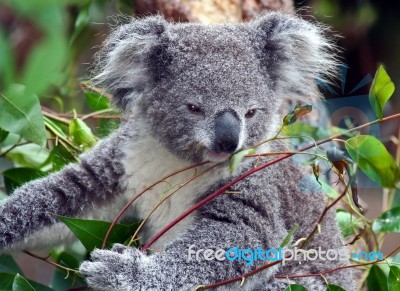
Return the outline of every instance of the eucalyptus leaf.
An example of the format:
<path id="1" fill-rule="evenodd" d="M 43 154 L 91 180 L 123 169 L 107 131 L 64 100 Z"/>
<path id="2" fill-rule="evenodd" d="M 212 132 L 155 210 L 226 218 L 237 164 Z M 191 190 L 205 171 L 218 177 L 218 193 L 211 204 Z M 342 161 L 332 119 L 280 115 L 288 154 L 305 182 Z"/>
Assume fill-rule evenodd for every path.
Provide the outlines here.
<path id="1" fill-rule="evenodd" d="M 23 277 L 18 274 L 17 273 L 14 279 L 12 287 L 12 291 L 35 291 L 34 287 Z"/>
<path id="2" fill-rule="evenodd" d="M 296 123 L 295 123 L 284 126 L 281 132 L 283 134 L 287 136 L 308 136 L 313 138 L 317 140 L 328 137 L 329 135 L 327 131 L 323 131 L 321 128 L 312 126 L 308 124 L 300 122 Z"/>
<path id="3" fill-rule="evenodd" d="M 328 284 L 327 287 L 327 289 L 325 290 L 330 291 L 347 291 L 341 287 L 337 285 L 332 284 Z"/>
<path id="4" fill-rule="evenodd" d="M 254 154 L 255 150 L 253 149 L 247 149 L 236 153 L 230 159 L 230 163 L 229 170 L 231 175 L 233 174 L 245 156 L 248 155 Z"/>
<path id="5" fill-rule="evenodd" d="M 400 232 L 400 206 L 393 208 L 379 215 L 380 216 L 374 220 L 373 225 L 373 231 L 379 233 L 384 232 L 382 233 L 389 232 Z"/>
<path id="6" fill-rule="evenodd" d="M 380 268 L 380 267 L 376 265 L 372 265 L 368 274 L 367 281 L 368 290 L 381 291 L 388 291 L 387 281 L 386 277 L 384 273 Z"/>
<path id="7" fill-rule="evenodd" d="M 299 227 L 300 226 L 296 224 L 296 226 L 295 224 L 284 239 L 280 246 L 282 248 L 287 245 L 294 234 L 298 229 Z"/>
<path id="8" fill-rule="evenodd" d="M 118 119 L 100 119 L 99 122 L 98 128 L 96 129 L 96 133 L 99 137 L 103 138 L 107 136 L 111 133 L 117 130 L 120 124 L 120 120 Z"/>
<path id="9" fill-rule="evenodd" d="M 3 142 L 7 137 L 9 133 L 9 132 L 4 130 L 0 128 L 0 142 Z"/>
<path id="10" fill-rule="evenodd" d="M 106 97 L 94 91 L 89 90 L 85 90 L 84 93 L 86 101 L 91 110 L 96 111 L 98 111 L 110 108 L 110 100 Z"/>
<path id="11" fill-rule="evenodd" d="M 289 125 L 295 123 L 298 119 L 299 118 L 311 112 L 312 110 L 312 105 L 296 105 L 292 112 L 287 115 L 283 118 L 283 125 Z"/>
<path id="12" fill-rule="evenodd" d="M 0 29 L 0 57 L 1 55 L 0 62 L 0 76 L 2 76 L 0 82 L 0 87 L 7 88 L 11 85 L 13 78 L 14 80 L 15 66 L 15 58 L 13 52 L 11 48 L 11 44 L 9 40 L 3 30 L 4 29 Z"/>
<path id="13" fill-rule="evenodd" d="M 16 147 L 12 151 L 8 152 L 6 156 L 8 160 L 10 160 L 14 163 L 15 167 L 26 167 L 39 169 L 44 161 L 48 158 L 49 152 L 45 149 L 41 147 L 36 144 L 27 144 Z"/>
<path id="14" fill-rule="evenodd" d="M 41 168 L 51 164 L 52 168 L 51 171 L 59 171 L 65 166 L 71 163 L 77 162 L 76 158 L 74 157 L 78 157 L 78 153 L 75 152 L 74 149 L 68 148 L 68 150 L 61 144 L 57 144 L 52 150 L 48 158 L 41 166 Z"/>
<path id="15" fill-rule="evenodd" d="M 0 257 L 0 273 L 16 273 L 23 274 L 22 270 L 20 268 L 11 255 L 5 254 L 1 254 Z"/>
<path id="16" fill-rule="evenodd" d="M 384 106 L 393 94 L 395 90 L 395 86 L 390 77 L 387 73 L 383 65 L 380 65 L 376 73 L 370 89 L 369 96 L 370 103 L 375 113 L 379 119 L 383 119 L 383 110 Z"/>
<path id="17" fill-rule="evenodd" d="M 3 291 L 12 291 L 14 281 L 16 276 L 15 274 L 5 273 L 0 273 L 0 290 Z M 54 290 L 50 288 L 41 284 L 28 279 L 28 283 L 37 291 L 51 291 Z"/>
<path id="18" fill-rule="evenodd" d="M 12 194 L 15 189 L 32 180 L 44 177 L 48 174 L 42 171 L 30 168 L 13 168 L 7 170 L 3 172 L 4 181 L 6 189 L 8 194 Z"/>
<path id="19" fill-rule="evenodd" d="M 75 40 L 83 30 L 88 24 L 90 20 L 90 7 L 91 1 L 81 8 L 75 22 L 74 29 L 74 31 L 71 38 L 70 43 L 73 43 Z"/>
<path id="20" fill-rule="evenodd" d="M 22 137 L 39 145 L 44 146 L 46 142 L 46 134 L 43 117 L 37 96 L 33 94 L 27 94 L 25 86 L 13 84 L 5 94 L 0 94 L 0 128 L 18 134 Z"/>
<path id="21" fill-rule="evenodd" d="M 306 291 L 308 290 L 304 287 L 300 285 L 296 284 L 291 284 L 287 286 L 284 290 L 285 291 Z"/>
<path id="22" fill-rule="evenodd" d="M 336 218 L 337 220 L 343 236 L 345 238 L 356 233 L 356 230 L 361 227 L 362 227 L 362 222 L 353 215 L 350 213 L 342 211 L 338 211 L 336 214 Z"/>
<path id="23" fill-rule="evenodd" d="M 66 40 L 60 31 L 47 36 L 38 44 L 34 47 L 26 62 L 23 79 L 23 84 L 25 84 L 28 93 L 32 94 L 34 93 L 40 95 L 44 93 L 49 87 L 60 81 L 62 74 L 61 70 L 65 62 L 67 45 Z"/>
<path id="24" fill-rule="evenodd" d="M 73 140 L 74 144 L 78 146 L 84 150 L 88 150 L 96 144 L 96 140 L 91 130 L 82 119 L 78 118 L 75 118 L 70 122 L 69 127 L 69 133 Z"/>
<path id="25" fill-rule="evenodd" d="M 59 219 L 66 224 L 82 243 L 89 253 L 95 248 L 99 248 L 102 244 L 105 236 L 111 224 L 111 223 L 103 221 L 93 220 L 86 220 L 55 215 Z M 111 233 L 107 242 L 107 246 L 110 246 L 114 243 L 122 243 L 132 236 L 140 223 L 137 222 L 132 224 L 127 225 L 123 224 L 116 224 L 113 229 Z"/>
<path id="26" fill-rule="evenodd" d="M 384 187 L 394 188 L 400 177 L 400 171 L 393 158 L 382 143 L 377 139 L 375 137 L 367 135 L 360 135 L 349 139 L 345 142 L 345 146 L 350 156 L 360 169 L 372 180 Z"/>
<path id="27" fill-rule="evenodd" d="M 389 272 L 387 284 L 388 284 L 389 291 L 400 291 L 400 268 L 396 266 L 390 266 L 390 270 Z"/>

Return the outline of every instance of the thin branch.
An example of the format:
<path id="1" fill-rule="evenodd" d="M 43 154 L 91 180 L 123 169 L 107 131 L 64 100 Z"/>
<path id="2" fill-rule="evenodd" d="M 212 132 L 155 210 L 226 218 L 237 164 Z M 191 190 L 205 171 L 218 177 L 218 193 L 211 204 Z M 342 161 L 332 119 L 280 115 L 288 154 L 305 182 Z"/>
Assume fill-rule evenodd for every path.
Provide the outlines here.
<path id="1" fill-rule="evenodd" d="M 323 271 L 324 272 L 317 273 L 288 275 L 282 276 L 277 275 L 275 278 L 283 279 L 286 278 L 297 278 L 312 277 L 316 277 L 325 275 L 331 273 L 344 269 L 359 267 L 366 266 L 378 263 L 388 259 L 390 257 L 395 254 L 400 250 L 400 246 L 393 251 L 383 259 L 370 262 L 348 265 L 335 268 Z"/>
<path id="2" fill-rule="evenodd" d="M 106 108 L 108 109 L 105 109 L 93 112 L 82 116 L 81 119 L 84 120 L 90 118 L 97 117 L 101 118 L 103 113 L 107 113 L 115 111 L 115 110 L 111 108 Z"/>
<path id="3" fill-rule="evenodd" d="M 69 125 L 70 121 L 70 120 L 60 117 L 60 114 L 53 113 L 47 112 L 49 111 L 44 111 L 42 107 L 42 114 L 50 119 L 52 119 L 67 125 Z"/>
<path id="4" fill-rule="evenodd" d="M 0 157 L 3 157 L 16 148 L 20 146 L 27 145 L 25 144 L 29 144 L 32 142 L 23 142 L 25 143 L 15 144 L 8 149 L 2 153 L 1 152 Z"/>
<path id="5" fill-rule="evenodd" d="M 38 259 L 56 267 L 60 268 L 68 272 L 72 272 L 78 275 L 79 273 L 79 271 L 71 268 L 66 267 L 54 262 L 49 260 L 46 258 L 39 256 L 28 251 L 24 251 L 24 253 L 34 258 Z"/>
<path id="6" fill-rule="evenodd" d="M 103 249 L 105 248 L 108 239 L 112 230 L 117 222 L 121 217 L 125 211 L 129 208 L 131 204 L 139 198 L 143 194 L 157 185 L 163 182 L 167 179 L 178 174 L 191 169 L 207 164 L 209 162 L 202 162 L 197 164 L 189 166 L 183 169 L 174 172 L 164 177 L 158 181 L 152 184 L 145 189 L 130 200 L 121 210 L 114 219 L 111 224 L 109 228 L 103 241 L 102 248 Z"/>
<path id="7" fill-rule="evenodd" d="M 329 210 L 335 205 L 346 195 L 349 188 L 350 182 L 349 182 L 345 184 L 347 185 L 346 186 L 342 193 L 333 201 L 328 205 L 325 207 L 320 216 L 312 231 L 310 233 L 306 238 L 306 239 L 302 244 L 300 247 L 301 249 L 305 247 L 309 242 L 315 233 L 318 229 L 318 227 L 322 222 L 326 215 Z"/>
<path id="8" fill-rule="evenodd" d="M 84 90 L 89 90 L 94 92 L 102 96 L 108 98 L 106 99 L 110 99 L 112 98 L 110 94 L 109 94 L 105 91 L 97 87 L 93 86 L 88 83 L 86 83 L 82 82 L 80 85 L 83 91 Z"/>
<path id="9" fill-rule="evenodd" d="M 179 185 L 177 189 L 172 192 L 160 200 L 158 204 L 150 211 L 146 217 L 139 226 L 132 237 L 128 245 L 131 245 L 140 231 L 143 227 L 146 222 L 150 217 L 162 204 L 164 202 L 181 189 L 188 184 L 194 180 L 210 171 L 215 168 L 219 164 L 215 164 L 202 172 L 196 175 L 195 175 L 180 185 Z"/>

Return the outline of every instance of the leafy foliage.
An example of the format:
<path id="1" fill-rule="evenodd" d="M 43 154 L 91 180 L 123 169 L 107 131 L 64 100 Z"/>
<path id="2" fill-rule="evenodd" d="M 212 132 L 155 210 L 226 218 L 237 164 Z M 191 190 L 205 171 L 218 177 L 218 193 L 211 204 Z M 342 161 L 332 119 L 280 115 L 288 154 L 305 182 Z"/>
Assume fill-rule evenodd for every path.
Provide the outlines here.
<path id="1" fill-rule="evenodd" d="M 0 28 L 0 115 L 0 159 L 6 166 L 1 173 L 5 186 L 0 192 L 2 198 L 3 193 L 11 194 L 16 187 L 59 170 L 69 163 L 79 162 L 79 155 L 94 146 L 98 140 L 106 136 L 119 125 L 119 112 L 114 109 L 106 92 L 92 86 L 86 81 L 78 82 L 76 64 L 81 53 L 87 53 L 90 39 L 94 34 L 89 25 L 104 9 L 108 2 L 100 0 L 68 0 L 58 1 L 36 0 L 5 0 L 3 4 L 18 17 L 27 21 L 40 33 L 29 49 L 22 65 L 18 64 L 19 60 L 11 39 L 6 30 Z M 335 133 L 346 139 L 345 146 L 356 166 L 372 180 L 388 190 L 394 198 L 400 177 L 400 171 L 396 160 L 381 141 L 372 135 L 360 135 L 342 128 L 332 127 L 327 130 L 302 122 L 301 118 L 312 111 L 312 105 L 298 105 L 284 117 L 281 129 L 274 138 L 289 139 L 295 137 L 303 143 L 324 139 Z M 84 279 L 74 272 L 90 251 L 102 245 L 107 232 L 112 225 L 108 222 L 56 216 L 71 229 L 86 250 L 78 255 L 70 249 L 52 249 L 50 258 L 59 265 L 53 275 L 51 286 L 56 290 L 64 290 L 85 284 Z M 400 232 L 400 208 L 395 199 L 389 201 L 387 206 L 378 217 L 370 221 L 360 213 L 345 198 L 343 208 L 336 213 L 339 225 L 344 235 L 356 249 L 363 248 L 368 252 L 371 245 L 369 238 L 378 235 L 378 245 L 383 241 L 385 233 Z M 11 255 L 0 255 L 0 290 L 54 290 L 26 278 Z M 383 120 L 383 108 L 394 93 L 395 87 L 384 67 L 379 66 L 368 96 L 371 106 L 379 119 Z M 366 266 L 368 272 L 364 284 L 371 290 L 399 290 L 400 269 L 394 265 L 389 265 L 387 275 L 378 265 Z M 306 152 L 312 159 L 313 169 L 322 191 L 332 200 L 337 199 L 339 194 L 332 185 L 324 180 L 324 172 L 318 167 L 324 163 L 333 164 L 318 150 Z M 115 224 L 108 238 L 106 248 L 115 243 L 127 243 L 139 226 L 138 221 L 130 224 Z M 254 154 L 256 148 L 242 150 L 231 157 L 229 171 L 233 174 L 246 156 Z M 133 12 L 132 1 L 122 0 L 115 2 L 117 9 Z M 299 226 L 294 226 L 282 242 L 282 247 L 288 245 Z M 303 286 L 291 284 L 285 290 L 301 291 L 306 290 Z M 327 283 L 327 290 L 340 291 L 341 287 Z"/>
<path id="2" fill-rule="evenodd" d="M 111 223 L 103 221 L 89 220 L 85 220 L 81 219 L 71 218 L 55 215 L 59 219 L 66 224 L 82 243 L 85 247 L 88 252 L 93 251 L 96 247 L 99 248 L 101 247 L 107 232 L 110 227 Z M 129 224 L 131 225 L 116 224 L 107 240 L 108 244 L 107 245 L 109 248 L 113 243 L 122 242 L 126 241 L 136 230 L 140 223 Z"/>
<path id="3" fill-rule="evenodd" d="M 347 150 L 351 157 L 357 164 L 360 169 L 371 179 L 384 187 L 394 188 L 399 180 L 400 178 L 400 171 L 393 158 L 382 143 L 379 140 L 372 136 L 360 135 L 347 140 L 345 144 Z"/>
<path id="4" fill-rule="evenodd" d="M 370 102 L 373 109 L 378 118 L 381 119 L 383 118 L 383 108 L 386 103 L 395 91 L 395 86 L 390 77 L 387 73 L 383 65 L 380 65 L 377 71 L 370 90 L 369 97 Z"/>

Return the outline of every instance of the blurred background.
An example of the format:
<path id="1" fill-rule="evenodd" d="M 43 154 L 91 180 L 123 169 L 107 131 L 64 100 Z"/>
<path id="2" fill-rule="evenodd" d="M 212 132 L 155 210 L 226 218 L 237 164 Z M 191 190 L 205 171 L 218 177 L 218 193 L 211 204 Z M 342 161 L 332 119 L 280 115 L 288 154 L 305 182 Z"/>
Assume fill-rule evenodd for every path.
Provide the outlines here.
<path id="1" fill-rule="evenodd" d="M 305 18 L 312 20 L 316 19 L 329 26 L 340 48 L 343 65 L 336 86 L 323 87 L 331 115 L 331 121 L 335 126 L 350 127 L 349 123 L 343 124 L 344 120 L 350 118 L 353 126 L 375 119 L 369 107 L 368 96 L 369 87 L 378 65 L 383 63 L 396 86 L 400 89 L 400 2 L 393 0 L 380 1 L 376 0 L 312 0 L 306 1 L 274 0 L 105 0 L 0 0 L 0 92 L 6 92 L 11 83 L 25 84 L 30 91 L 37 94 L 43 107 L 55 112 L 60 116 L 72 117 L 74 108 L 80 115 L 93 111 L 82 88 L 82 82 L 89 79 L 93 57 L 108 33 L 110 26 L 125 20 L 121 15 L 134 16 L 144 16 L 160 12 L 171 21 L 191 21 L 209 23 L 247 21 L 266 10 L 280 10 L 290 14 L 296 11 Z M 385 201 L 382 189 L 368 181 L 361 183 L 360 196 L 368 206 L 367 216 L 373 218 L 379 214 Z M 27 276 L 48 284 L 52 268 L 40 261 L 21 255 L 18 259 Z M 399 121 L 393 121 L 372 129 L 382 140 L 392 154 L 396 155 L 399 132 Z M 385 116 L 400 111 L 399 89 L 386 108 Z M 400 241 L 399 236 L 389 235 L 384 243 L 383 252 L 387 252 L 395 247 L 395 243 Z M 12 163 L 4 157 L 0 157 L 0 171 L 12 167 Z M 95 128 L 99 127 L 99 120 L 91 119 L 88 123 Z M 108 123 L 106 129 L 112 130 L 117 123 Z M 4 185 L 0 179 L 0 185 L 5 193 Z M 107 132 L 97 134 L 101 136 L 106 136 Z"/>

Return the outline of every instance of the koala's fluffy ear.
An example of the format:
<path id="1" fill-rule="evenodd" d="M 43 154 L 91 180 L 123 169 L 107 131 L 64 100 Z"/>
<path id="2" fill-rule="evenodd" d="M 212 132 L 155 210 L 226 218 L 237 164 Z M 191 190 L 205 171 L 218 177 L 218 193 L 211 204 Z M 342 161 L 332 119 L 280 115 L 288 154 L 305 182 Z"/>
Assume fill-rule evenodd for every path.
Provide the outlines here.
<path id="1" fill-rule="evenodd" d="M 108 92 L 112 94 L 113 102 L 121 109 L 127 109 L 131 103 L 135 102 L 144 91 L 151 89 L 154 85 L 162 76 L 170 60 L 166 51 L 168 46 L 168 23 L 160 16 L 155 16 L 142 19 L 134 19 L 128 24 L 126 24 L 116 29 L 106 41 L 102 49 L 97 56 L 97 67 L 95 68 L 96 74 L 91 80 L 94 84 L 103 88 Z"/>
<path id="2" fill-rule="evenodd" d="M 297 17 L 276 12 L 263 15 L 249 24 L 251 28 L 252 36 L 252 42 L 256 48 L 257 54 L 260 60 L 262 69 L 277 91 L 286 98 L 297 99 L 312 98 L 310 99 L 319 98 L 320 95 L 316 85 L 317 80 L 324 81 L 328 80 L 336 74 L 337 69 L 336 48 L 326 37 L 326 29 L 318 24 L 313 24 Z"/>

